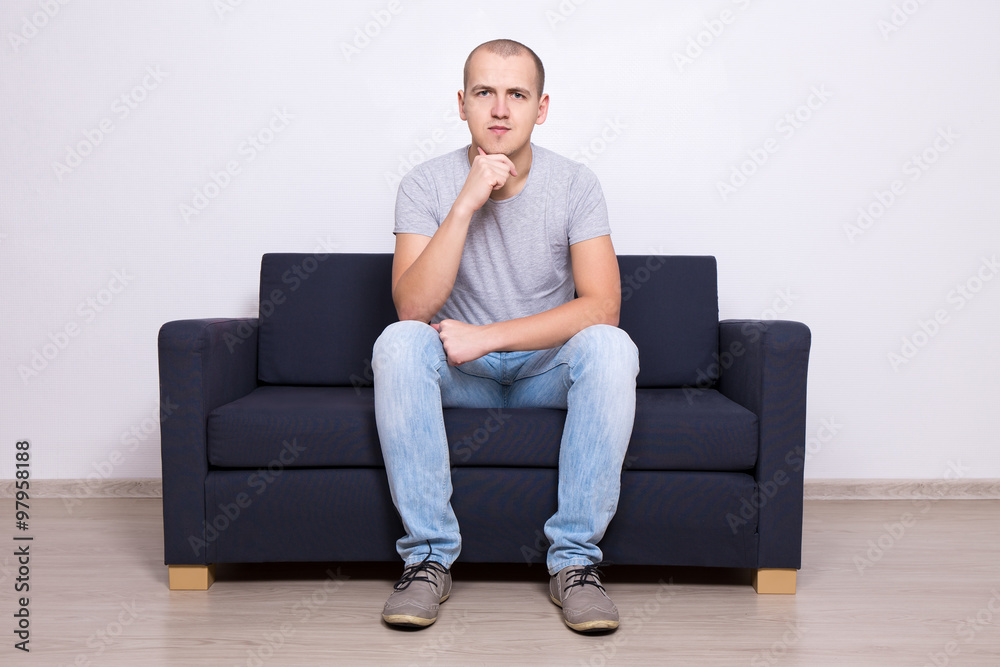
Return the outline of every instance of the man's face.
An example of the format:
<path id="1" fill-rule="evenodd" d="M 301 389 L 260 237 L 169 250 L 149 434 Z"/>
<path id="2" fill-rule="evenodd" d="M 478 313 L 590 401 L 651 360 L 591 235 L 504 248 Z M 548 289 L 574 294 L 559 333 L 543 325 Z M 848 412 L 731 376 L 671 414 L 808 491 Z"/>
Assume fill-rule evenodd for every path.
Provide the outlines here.
<path id="1" fill-rule="evenodd" d="M 534 125 L 543 123 L 547 113 L 548 95 L 538 96 L 536 70 L 533 59 L 527 54 L 505 58 L 484 49 L 475 53 L 470 62 L 467 89 L 458 93 L 461 119 L 467 121 L 474 142 L 490 154 L 502 153 L 511 157 L 528 144 Z"/>

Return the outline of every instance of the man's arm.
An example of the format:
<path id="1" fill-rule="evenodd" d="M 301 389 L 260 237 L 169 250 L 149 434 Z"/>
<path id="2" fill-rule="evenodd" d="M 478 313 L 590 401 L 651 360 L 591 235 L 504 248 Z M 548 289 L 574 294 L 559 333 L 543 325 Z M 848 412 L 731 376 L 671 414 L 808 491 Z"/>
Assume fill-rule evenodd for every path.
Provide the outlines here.
<path id="1" fill-rule="evenodd" d="M 572 270 L 578 298 L 554 308 L 531 316 L 479 326 L 452 320 L 445 320 L 433 326 L 439 331 L 450 365 L 457 365 L 477 358 L 490 352 L 546 349 L 562 345 L 582 329 L 595 324 L 618 325 L 621 299 L 620 277 L 617 259 L 610 237 L 605 235 L 570 245 Z"/>
<path id="2" fill-rule="evenodd" d="M 470 172 L 461 192 L 446 217 L 432 237 L 416 234 L 397 234 L 392 273 L 392 296 L 400 320 L 418 320 L 426 323 L 440 310 L 453 289 L 472 216 L 485 202 L 493 191 L 502 188 L 509 177 L 518 175 L 513 164 L 504 154 L 488 155 L 480 148 L 470 167 Z"/>

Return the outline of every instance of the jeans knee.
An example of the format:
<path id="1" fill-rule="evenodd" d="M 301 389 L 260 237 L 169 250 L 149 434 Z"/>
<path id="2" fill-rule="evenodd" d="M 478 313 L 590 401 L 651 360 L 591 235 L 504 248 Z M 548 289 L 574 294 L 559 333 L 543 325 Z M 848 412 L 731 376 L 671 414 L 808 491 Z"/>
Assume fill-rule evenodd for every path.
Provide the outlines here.
<path id="1" fill-rule="evenodd" d="M 626 369 L 633 379 L 638 373 L 638 352 L 637 347 L 625 331 L 615 326 L 604 324 L 598 324 L 589 326 L 577 333 L 572 339 L 580 348 L 581 353 L 590 360 L 591 364 L 595 361 L 606 368 L 615 369 Z"/>
<path id="2" fill-rule="evenodd" d="M 413 320 L 401 320 L 393 323 L 386 327 L 376 340 L 373 347 L 372 362 L 373 372 L 378 373 L 381 368 L 395 365 L 402 361 L 409 361 L 421 358 L 423 352 L 435 343 L 440 344 L 437 332 L 428 324 Z"/>

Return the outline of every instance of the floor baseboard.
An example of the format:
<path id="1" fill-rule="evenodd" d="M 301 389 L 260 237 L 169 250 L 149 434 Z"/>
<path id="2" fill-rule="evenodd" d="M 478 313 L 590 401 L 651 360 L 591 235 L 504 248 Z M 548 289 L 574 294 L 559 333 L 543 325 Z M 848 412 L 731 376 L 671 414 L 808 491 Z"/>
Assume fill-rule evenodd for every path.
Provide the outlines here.
<path id="1" fill-rule="evenodd" d="M 986 478 L 973 479 L 807 479 L 804 483 L 804 499 L 809 500 L 901 500 L 924 499 L 975 500 L 991 500 L 1000 499 L 1000 479 Z"/>
<path id="2" fill-rule="evenodd" d="M 98 479 L 31 479 L 29 493 L 31 498 L 59 498 L 72 499 L 105 498 L 162 498 L 162 480 L 158 478 L 102 478 Z M 16 489 L 14 480 L 0 480 L 0 498 L 13 498 Z"/>
<path id="3" fill-rule="evenodd" d="M 809 500 L 897 500 L 920 499 L 989 500 L 1000 499 L 1000 479 L 984 478 L 980 479 L 806 479 L 804 483 L 804 499 Z M 103 498 L 162 498 L 162 480 L 158 478 L 119 478 L 115 479 L 54 479 L 30 480 L 30 498 L 59 498 L 74 499 Z M 16 490 L 14 480 L 0 480 L 0 498 L 13 498 Z"/>

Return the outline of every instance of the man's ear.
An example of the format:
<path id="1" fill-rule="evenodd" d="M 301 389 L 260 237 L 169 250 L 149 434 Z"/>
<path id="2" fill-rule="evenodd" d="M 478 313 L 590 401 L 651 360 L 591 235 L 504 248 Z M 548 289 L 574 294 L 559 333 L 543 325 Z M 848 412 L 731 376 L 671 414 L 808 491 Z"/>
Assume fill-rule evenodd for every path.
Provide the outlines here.
<path id="1" fill-rule="evenodd" d="M 457 94 L 458 100 L 459 109 L 459 113 L 461 120 L 466 121 L 468 120 L 464 111 L 464 90 L 459 90 Z"/>
<path id="2" fill-rule="evenodd" d="M 546 120 L 549 104 L 549 94 L 544 94 L 539 102 L 539 108 L 535 123 L 537 125 L 541 125 Z"/>

